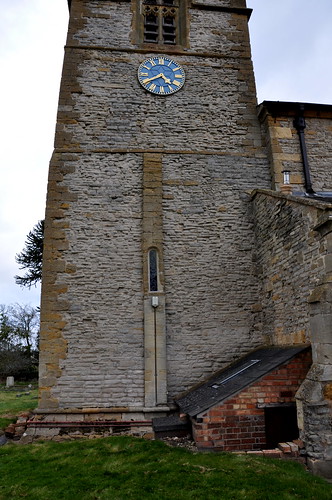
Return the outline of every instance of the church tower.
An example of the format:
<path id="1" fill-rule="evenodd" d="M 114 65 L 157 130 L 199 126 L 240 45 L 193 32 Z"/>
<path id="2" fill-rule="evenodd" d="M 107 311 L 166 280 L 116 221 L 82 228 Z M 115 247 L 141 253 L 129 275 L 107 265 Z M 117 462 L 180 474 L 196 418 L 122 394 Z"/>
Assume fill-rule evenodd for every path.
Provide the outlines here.
<path id="1" fill-rule="evenodd" d="M 39 414 L 60 414 L 98 416 L 122 420 L 144 419 L 167 414 L 174 406 L 174 397 L 264 342 L 258 303 L 259 286 L 253 255 L 254 232 L 249 200 L 252 189 L 271 187 L 267 156 L 262 146 L 260 126 L 257 117 L 255 87 L 248 31 L 250 12 L 244 0 L 72 0 L 59 101 L 54 151 L 50 164 L 45 229 L 41 320 Z"/>

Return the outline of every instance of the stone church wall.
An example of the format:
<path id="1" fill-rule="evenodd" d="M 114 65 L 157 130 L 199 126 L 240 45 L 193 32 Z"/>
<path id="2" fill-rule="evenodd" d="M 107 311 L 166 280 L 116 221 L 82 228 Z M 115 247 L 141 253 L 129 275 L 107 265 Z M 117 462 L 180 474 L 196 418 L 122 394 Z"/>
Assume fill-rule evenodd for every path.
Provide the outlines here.
<path id="1" fill-rule="evenodd" d="M 69 171 L 57 183 L 60 190 L 64 186 L 70 186 L 70 195 L 75 201 L 54 203 L 62 213 L 58 213 L 52 227 L 47 226 L 58 247 L 56 280 L 54 285 L 43 284 L 51 289 L 43 306 L 53 312 L 47 315 L 48 323 L 54 323 L 54 308 L 62 317 L 64 322 L 61 326 L 62 335 L 65 340 L 65 349 L 61 356 L 66 358 L 66 363 L 59 386 L 53 391 L 53 398 L 59 398 L 63 406 L 93 406 L 97 396 L 99 407 L 108 406 L 120 397 L 128 403 L 135 397 L 142 397 L 143 361 L 142 320 L 143 316 L 142 305 L 138 298 L 142 287 L 141 252 L 141 164 L 137 155 L 117 155 L 113 159 L 102 154 L 95 155 L 93 164 L 85 158 L 72 155 L 61 155 L 62 160 L 58 163 L 56 154 L 53 159 L 53 167 L 58 171 Z M 42 359 L 48 364 L 52 355 L 52 349 L 44 349 Z M 54 262 L 46 258 L 44 264 L 46 271 L 49 264 L 54 274 Z M 63 225 L 61 234 L 56 233 L 54 227 Z M 41 376 L 42 387 L 51 381 Z M 111 333 L 114 329 L 122 334 L 116 338 Z M 98 178 L 93 174 L 98 169 Z M 64 273 L 59 267 L 61 261 Z M 127 242 L 130 233 L 130 246 Z M 60 361 L 60 368 L 65 364 Z M 125 257 L 126 265 L 122 264 Z"/>
<path id="2" fill-rule="evenodd" d="M 199 0 L 193 2 L 193 8 L 189 10 L 190 20 L 190 36 L 189 40 L 190 48 L 198 53 L 210 53 L 219 56 L 222 48 L 222 56 L 231 58 L 238 57 L 250 57 L 250 48 L 247 29 L 246 27 L 247 21 L 246 17 L 242 16 L 235 16 L 230 12 L 224 13 L 222 17 L 216 14 L 215 10 L 197 9 L 195 5 L 207 5 L 207 3 Z M 210 4 L 216 4 L 215 0 L 211 0 Z"/>
<path id="3" fill-rule="evenodd" d="M 251 249 L 255 244 L 248 192 L 256 187 L 270 188 L 267 156 L 262 148 L 260 126 L 257 119 L 254 81 L 249 49 L 246 15 L 213 10 L 213 19 L 220 18 L 220 34 L 207 24 L 208 11 L 195 9 L 188 16 L 190 46 L 175 50 L 173 57 L 186 71 L 186 84 L 179 92 L 169 97 L 154 96 L 143 89 L 136 78 L 139 64 L 154 53 L 140 47 L 133 35 L 135 5 L 126 2 L 73 0 L 60 93 L 54 153 L 51 162 L 46 217 L 42 314 L 40 386 L 40 408 L 143 407 L 144 381 L 143 249 L 147 246 L 143 225 L 143 187 L 144 155 L 160 155 L 156 170 L 163 171 L 162 214 L 158 213 L 158 225 L 162 221 L 164 233 L 165 307 L 169 400 L 178 393 L 262 342 L 262 331 L 257 323 L 258 282 L 252 271 Z"/>
<path id="4" fill-rule="evenodd" d="M 280 193 L 259 191 L 254 194 L 253 201 L 255 218 L 257 271 L 262 280 L 262 321 L 264 330 L 273 344 L 286 345 L 302 343 L 310 343 L 312 348 L 312 366 L 296 395 L 298 426 L 308 454 L 308 464 L 315 473 L 331 478 L 331 424 L 332 372 L 331 368 L 332 356 L 332 316 L 331 312 L 332 296 L 331 292 L 332 246 L 331 205 L 299 197 L 289 196 Z"/>
<path id="5" fill-rule="evenodd" d="M 256 313 L 259 289 L 252 259 L 252 250 L 255 244 L 248 189 L 253 188 L 257 182 L 264 183 L 264 177 L 251 177 L 254 161 L 249 159 L 239 167 L 238 159 L 231 156 L 205 155 L 177 156 L 166 156 L 164 163 L 164 181 L 163 206 L 165 281 L 167 301 L 166 313 L 168 344 L 169 391 L 171 396 L 183 391 L 258 345 L 262 344 L 264 340 L 262 329 Z"/>
<path id="6" fill-rule="evenodd" d="M 70 14 L 70 20 L 67 41 L 67 45 L 74 45 L 103 47 L 107 46 L 111 48 L 127 48 L 131 47 L 131 33 L 132 29 L 131 2 L 90 0 L 73 0 L 71 5 Z"/>
<path id="7" fill-rule="evenodd" d="M 69 52 L 64 70 L 59 107 L 56 147 L 79 149 L 83 151 L 93 147 L 93 152 L 104 151 L 112 152 L 134 150 L 170 150 L 174 153 L 206 151 L 232 155 L 236 158 L 258 158 L 259 165 L 263 165 L 262 141 L 259 127 L 257 123 L 255 101 L 246 98 L 246 94 L 250 89 L 250 81 L 244 83 L 238 80 L 239 72 L 244 81 L 251 69 L 251 63 L 233 60 L 226 63 L 211 59 L 207 65 L 204 57 L 177 56 L 176 60 L 185 68 L 188 83 L 185 92 L 179 92 L 171 97 L 171 103 L 164 98 L 157 99 L 142 90 L 137 79 L 137 68 L 144 58 L 141 54 L 134 54 L 126 58 L 122 55 L 102 50 L 96 52 L 75 48 L 75 53 Z M 220 80 L 227 80 L 222 95 L 218 89 Z M 265 185 L 268 181 L 268 172 L 264 174 L 253 170 L 252 175 L 265 176 Z"/>
<path id="8" fill-rule="evenodd" d="M 325 204 L 293 197 L 287 197 L 280 193 L 272 192 L 257 192 L 254 196 L 253 202 L 255 218 L 257 271 L 262 279 L 262 317 L 263 329 L 272 344 L 281 345 L 287 345 L 310 342 L 309 313 L 308 301 L 310 294 L 325 275 L 324 258 L 326 251 L 326 245 L 321 240 L 319 233 L 314 231 L 320 216 L 325 212 Z"/>
<path id="9" fill-rule="evenodd" d="M 332 191 L 332 113 L 331 106 L 316 104 L 302 104 L 304 110 L 300 111 L 301 103 L 283 103 L 266 101 L 259 106 L 259 112 L 271 161 L 273 188 L 279 189 L 283 181 L 282 170 L 290 170 L 290 180 L 294 191 L 305 191 L 304 182 L 303 165 L 298 133 L 294 125 L 294 119 L 302 113 L 305 120 L 304 134 L 313 191 Z"/>

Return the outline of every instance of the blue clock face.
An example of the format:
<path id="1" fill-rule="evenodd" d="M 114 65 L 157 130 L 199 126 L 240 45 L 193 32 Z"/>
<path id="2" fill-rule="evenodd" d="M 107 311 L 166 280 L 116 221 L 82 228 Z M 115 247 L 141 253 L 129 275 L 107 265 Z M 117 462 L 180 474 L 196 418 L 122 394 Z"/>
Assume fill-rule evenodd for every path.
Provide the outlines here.
<path id="1" fill-rule="evenodd" d="M 154 94 L 163 95 L 167 95 L 172 94 L 181 89 L 185 81 L 185 73 L 181 66 L 171 59 L 163 56 L 156 56 L 146 60 L 139 66 L 138 73 L 138 78 L 140 83 L 145 89 Z"/>

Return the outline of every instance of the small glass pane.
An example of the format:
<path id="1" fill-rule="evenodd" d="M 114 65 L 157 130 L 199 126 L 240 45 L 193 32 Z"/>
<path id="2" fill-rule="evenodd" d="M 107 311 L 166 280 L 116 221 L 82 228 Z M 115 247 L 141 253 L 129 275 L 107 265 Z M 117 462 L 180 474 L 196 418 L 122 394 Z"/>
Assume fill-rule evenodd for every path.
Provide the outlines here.
<path id="1" fill-rule="evenodd" d="M 152 248 L 149 252 L 149 291 L 154 292 L 158 291 L 158 261 L 157 250 L 153 249 Z"/>

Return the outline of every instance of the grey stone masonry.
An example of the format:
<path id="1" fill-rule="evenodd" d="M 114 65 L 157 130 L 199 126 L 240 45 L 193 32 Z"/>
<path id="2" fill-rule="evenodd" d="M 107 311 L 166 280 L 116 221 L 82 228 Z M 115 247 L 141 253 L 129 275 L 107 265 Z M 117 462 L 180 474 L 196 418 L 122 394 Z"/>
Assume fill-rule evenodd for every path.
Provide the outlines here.
<path id="1" fill-rule="evenodd" d="M 301 421 L 301 427 L 302 437 L 306 444 L 307 451 L 310 458 L 309 466 L 314 472 L 332 480 L 332 351 L 332 270 L 331 266 L 332 246 L 332 206 L 327 213 L 321 215 L 315 228 L 320 237 L 321 246 L 324 250 L 323 261 L 325 274 L 312 292 L 309 298 L 310 326 L 311 339 L 313 354 L 313 365 L 299 391 L 297 396 L 302 410 Z"/>
<path id="2" fill-rule="evenodd" d="M 332 284 L 331 276 L 332 232 L 332 205 L 274 192 L 255 191 L 253 200 L 255 219 L 257 250 L 256 256 L 257 270 L 261 277 L 262 288 L 261 295 L 261 312 L 264 331 L 269 335 L 271 343 L 276 345 L 311 344 L 313 364 L 296 394 L 298 423 L 301 438 L 304 442 L 309 458 L 309 466 L 316 473 L 331 478 L 332 464 L 332 430 L 331 426 L 332 376 Z"/>
<path id="3" fill-rule="evenodd" d="M 312 341 L 310 330 L 310 314 L 308 306 L 308 300 L 312 291 L 321 281 L 325 275 L 324 260 L 326 256 L 326 244 L 322 242 L 318 233 L 313 230 L 322 214 L 330 207 L 326 204 L 297 197 L 284 195 L 278 192 L 256 192 L 253 201 L 253 207 L 255 216 L 256 244 L 255 258 L 258 272 L 261 278 L 261 311 L 264 330 L 269 337 L 272 344 L 285 345 L 307 343 Z"/>
<path id="4" fill-rule="evenodd" d="M 39 412 L 92 408 L 144 412 L 144 401 L 159 401 L 152 395 L 146 398 L 145 389 L 153 387 L 152 374 L 157 373 L 164 392 L 166 381 L 169 405 L 176 395 L 264 341 L 265 337 L 257 308 L 260 288 L 252 257 L 254 233 L 249 192 L 255 188 L 270 188 L 270 173 L 256 112 L 256 96 L 248 33 L 248 12 L 244 1 L 213 1 L 192 3 L 181 22 L 186 25 L 188 36 L 182 46 L 172 46 L 137 43 L 136 3 L 117 1 L 73 0 L 61 83 L 54 152 L 50 166 L 46 218 L 41 320 L 40 391 Z M 168 96 L 155 95 L 143 89 L 137 78 L 137 70 L 142 61 L 156 54 L 168 55 L 184 68 L 187 81 L 180 91 Z M 146 285 L 146 256 L 149 245 L 155 246 L 161 254 L 163 293 L 157 318 L 162 327 L 155 331 L 149 299 L 144 300 Z M 145 156 L 156 154 L 156 185 L 151 170 L 150 183 L 154 198 L 143 204 L 143 175 Z M 145 363 L 144 346 L 149 349 L 149 362 Z M 150 187 L 144 186 L 144 200 L 148 199 Z"/>
<path id="5" fill-rule="evenodd" d="M 279 190 L 283 180 L 282 170 L 290 170 L 290 181 L 294 191 L 305 191 L 305 183 L 299 136 L 293 121 L 300 115 L 303 116 L 305 126 L 303 132 L 311 181 L 313 190 L 317 192 L 332 191 L 332 171 L 331 167 L 332 157 L 332 105 L 265 101 L 259 107 L 259 115 L 263 125 L 263 130 L 271 161 L 273 187 Z"/>

